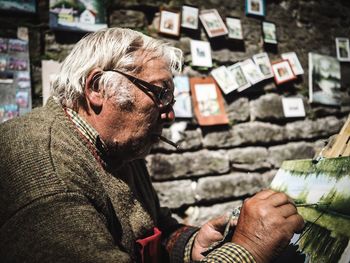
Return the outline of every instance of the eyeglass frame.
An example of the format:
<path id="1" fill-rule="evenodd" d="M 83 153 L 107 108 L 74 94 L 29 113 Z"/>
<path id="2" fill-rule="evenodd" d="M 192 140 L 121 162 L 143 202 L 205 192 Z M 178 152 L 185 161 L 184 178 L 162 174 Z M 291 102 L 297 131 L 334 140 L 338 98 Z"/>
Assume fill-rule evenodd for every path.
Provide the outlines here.
<path id="1" fill-rule="evenodd" d="M 172 89 L 165 87 L 161 87 L 150 83 L 146 81 L 133 76 L 119 70 L 113 69 L 108 69 L 102 71 L 107 72 L 116 72 L 124 76 L 130 80 L 133 84 L 148 95 L 154 102 L 159 108 L 163 108 L 172 107 L 175 103 L 176 101 L 172 90 L 171 92 L 168 91 Z M 165 98 L 165 99 L 161 98 L 164 96 L 170 96 L 166 94 L 169 92 L 171 95 L 170 99 Z M 153 93 L 154 97 L 150 96 L 148 92 Z M 162 100 L 166 100 L 167 101 L 162 101 Z"/>

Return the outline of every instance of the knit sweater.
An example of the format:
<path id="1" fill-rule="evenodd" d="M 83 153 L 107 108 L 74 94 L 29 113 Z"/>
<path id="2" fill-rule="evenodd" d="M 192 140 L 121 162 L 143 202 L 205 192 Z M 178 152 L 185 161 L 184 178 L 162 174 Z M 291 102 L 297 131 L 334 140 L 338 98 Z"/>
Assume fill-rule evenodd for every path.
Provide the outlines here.
<path id="1" fill-rule="evenodd" d="M 118 170 L 111 170 L 100 162 L 92 146 L 79 132 L 60 106 L 51 99 L 44 107 L 36 109 L 25 116 L 8 121 L 0 126 L 0 257 L 2 262 L 135 262 L 137 258 L 136 240 L 150 235 L 150 231 L 155 226 L 161 230 L 164 243 L 173 232 L 181 227 L 175 219 L 171 218 L 169 209 L 161 208 L 143 160 L 138 160 L 128 163 Z M 172 246 L 174 253 L 181 254 L 185 245 L 193 230 L 181 231 L 182 237 Z M 166 252 L 165 257 L 159 262 L 166 262 Z"/>

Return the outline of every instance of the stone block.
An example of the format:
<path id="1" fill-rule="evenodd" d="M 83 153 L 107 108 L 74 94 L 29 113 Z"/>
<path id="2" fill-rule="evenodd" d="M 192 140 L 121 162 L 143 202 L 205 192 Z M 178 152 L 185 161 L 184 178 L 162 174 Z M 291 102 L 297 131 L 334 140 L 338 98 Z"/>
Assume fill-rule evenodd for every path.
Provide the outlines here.
<path id="1" fill-rule="evenodd" d="M 261 96 L 257 100 L 250 101 L 250 116 L 251 120 L 277 120 L 286 118 L 284 116 L 282 104 L 282 97 L 276 94 L 272 93 Z"/>
<path id="2" fill-rule="evenodd" d="M 229 120 L 230 120 L 234 123 L 239 122 L 244 122 L 249 120 L 249 100 L 246 98 L 240 98 L 238 99 L 226 106 L 226 110 Z"/>
<path id="3" fill-rule="evenodd" d="M 268 152 L 266 148 L 262 147 L 247 147 L 245 148 L 238 148 L 232 149 L 228 151 L 228 156 L 232 168 L 242 170 L 249 171 L 253 171 L 270 169 L 271 165 L 268 161 Z"/>
<path id="4" fill-rule="evenodd" d="M 110 27 L 125 27 L 134 29 L 137 28 L 142 28 L 147 26 L 147 20 L 145 15 L 142 11 L 128 10 L 114 10 L 110 15 Z"/>

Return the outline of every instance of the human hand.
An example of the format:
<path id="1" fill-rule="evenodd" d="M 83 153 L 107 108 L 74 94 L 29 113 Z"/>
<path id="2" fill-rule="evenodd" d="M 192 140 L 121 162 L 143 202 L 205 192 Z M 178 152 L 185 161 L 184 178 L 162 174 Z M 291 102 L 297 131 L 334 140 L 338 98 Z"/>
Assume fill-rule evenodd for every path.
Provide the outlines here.
<path id="1" fill-rule="evenodd" d="M 294 233 L 300 232 L 304 226 L 304 220 L 298 213 L 296 208 L 292 200 L 286 194 L 269 190 L 265 190 L 258 193 L 254 196 L 244 201 L 235 231 L 231 241 L 247 249 L 253 256 L 258 263 L 269 262 L 281 252 L 289 243 Z"/>
<path id="2" fill-rule="evenodd" d="M 200 261 L 204 256 L 200 253 L 207 251 L 207 249 L 215 243 L 215 242 L 220 241 L 224 238 L 223 234 L 226 226 L 230 217 L 229 214 L 227 214 L 211 220 L 202 226 L 197 235 L 194 241 L 192 252 L 191 256 L 193 261 Z M 232 226 L 237 224 L 237 220 L 233 220 L 230 222 Z"/>

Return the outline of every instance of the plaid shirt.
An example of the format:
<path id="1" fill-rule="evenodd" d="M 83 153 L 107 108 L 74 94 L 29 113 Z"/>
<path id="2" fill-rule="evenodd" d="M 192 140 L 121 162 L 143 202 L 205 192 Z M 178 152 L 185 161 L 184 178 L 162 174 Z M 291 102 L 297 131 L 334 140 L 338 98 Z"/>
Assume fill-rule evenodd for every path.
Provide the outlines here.
<path id="1" fill-rule="evenodd" d="M 255 263 L 255 260 L 247 250 L 240 246 L 229 242 L 218 248 L 213 251 L 204 258 L 201 262 L 211 262 L 215 263 L 219 262 L 226 263 Z M 84 136 L 95 148 L 101 158 L 106 149 L 106 147 L 102 140 L 100 139 L 99 135 L 95 129 L 78 115 L 78 113 L 73 110 L 69 108 L 65 108 L 66 113 L 69 115 L 72 121 L 76 126 L 77 128 Z M 192 248 L 194 240 L 198 232 L 190 238 L 185 248 L 184 259 L 184 263 L 188 263 L 192 262 L 191 257 Z"/>

